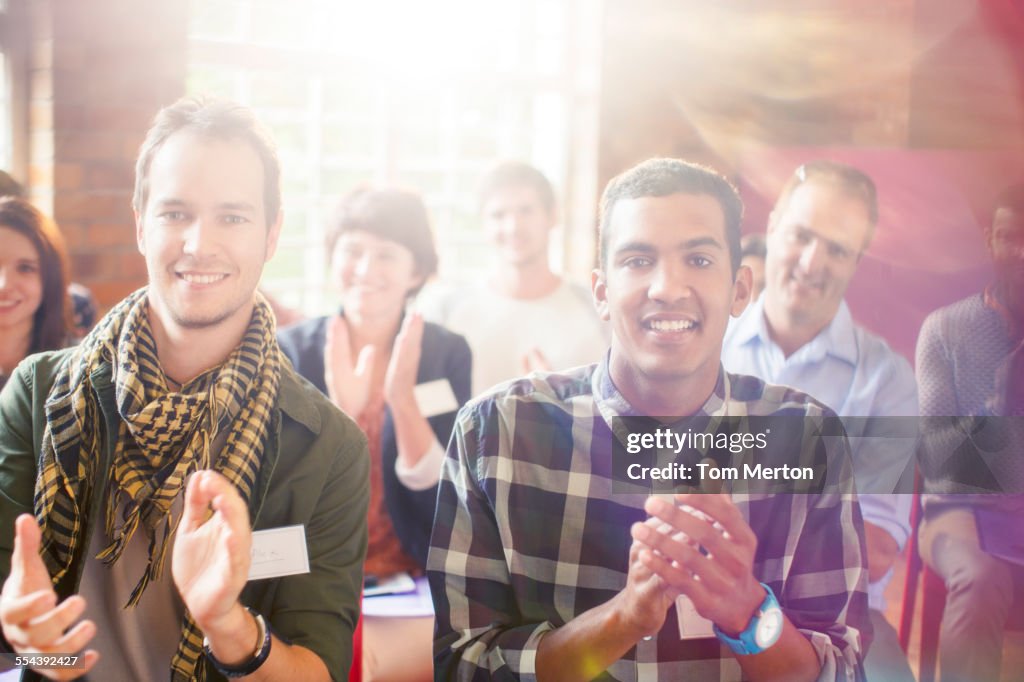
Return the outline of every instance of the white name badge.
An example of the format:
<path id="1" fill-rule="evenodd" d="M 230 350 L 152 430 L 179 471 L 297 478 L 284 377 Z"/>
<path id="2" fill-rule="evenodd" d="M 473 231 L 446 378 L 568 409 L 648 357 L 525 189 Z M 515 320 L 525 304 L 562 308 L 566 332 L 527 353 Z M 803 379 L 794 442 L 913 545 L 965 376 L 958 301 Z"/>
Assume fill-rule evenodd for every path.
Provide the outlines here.
<path id="1" fill-rule="evenodd" d="M 310 573 L 304 525 L 294 525 L 252 532 L 251 564 L 248 579 L 255 580 Z"/>
<path id="2" fill-rule="evenodd" d="M 714 638 L 713 622 L 699 614 L 689 597 L 685 595 L 679 595 L 675 603 L 679 628 L 680 639 Z"/>
<path id="3" fill-rule="evenodd" d="M 458 410 L 459 404 L 448 379 L 443 378 L 416 385 L 414 389 L 414 396 L 422 416 L 428 418 Z"/>

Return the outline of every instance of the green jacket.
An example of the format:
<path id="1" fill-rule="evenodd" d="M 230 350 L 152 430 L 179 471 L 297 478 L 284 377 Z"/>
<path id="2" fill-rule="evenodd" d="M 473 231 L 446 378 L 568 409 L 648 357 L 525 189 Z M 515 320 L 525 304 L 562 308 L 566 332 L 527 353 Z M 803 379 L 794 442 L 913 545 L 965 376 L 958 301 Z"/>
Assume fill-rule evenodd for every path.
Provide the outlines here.
<path id="1" fill-rule="evenodd" d="M 341 413 L 313 387 L 283 363 L 277 408 L 271 418 L 273 434 L 249 509 L 255 530 L 298 524 L 305 525 L 310 567 L 309 574 L 248 582 L 239 600 L 263 614 L 280 637 L 318 653 L 335 680 L 347 680 L 352 656 L 352 636 L 359 614 L 363 564 L 366 553 L 369 461 L 365 437 L 353 421 Z M 10 573 L 15 518 L 22 513 L 32 513 L 38 455 L 45 426 L 44 404 L 59 367 L 69 357 L 69 349 L 35 355 L 21 363 L 0 395 L 0 582 Z M 83 554 L 103 513 L 105 486 L 98 484 L 85 520 L 85 532 L 73 562 L 73 569 L 55 588 L 61 600 L 77 591 L 84 567 Z M 105 422 L 104 433 L 116 433 L 118 418 L 109 363 L 93 372 L 92 381 Z M 113 439 L 106 439 L 101 469 L 109 469 L 113 448 Z M 212 666 L 207 666 L 208 679 L 219 679 Z"/>

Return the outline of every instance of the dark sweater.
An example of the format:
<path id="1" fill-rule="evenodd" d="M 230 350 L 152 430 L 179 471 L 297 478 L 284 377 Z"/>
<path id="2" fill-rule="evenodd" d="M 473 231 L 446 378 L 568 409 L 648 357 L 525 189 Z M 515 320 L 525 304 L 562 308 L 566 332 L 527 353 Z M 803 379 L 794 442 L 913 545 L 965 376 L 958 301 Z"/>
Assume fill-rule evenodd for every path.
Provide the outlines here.
<path id="1" fill-rule="evenodd" d="M 1021 502 L 996 495 L 952 495 L 948 493 L 994 488 L 1017 492 L 1024 477 L 1024 456 L 1020 450 L 1024 439 L 1019 418 L 1001 418 L 1002 398 L 996 386 L 996 375 L 1015 346 L 1002 315 L 985 305 L 980 293 L 933 312 L 924 322 L 917 343 L 916 363 L 922 424 L 920 462 L 927 492 L 947 494 L 927 496 L 926 506 L 979 504 L 1018 507 Z M 954 420 L 937 418 L 958 416 L 996 419 Z"/>

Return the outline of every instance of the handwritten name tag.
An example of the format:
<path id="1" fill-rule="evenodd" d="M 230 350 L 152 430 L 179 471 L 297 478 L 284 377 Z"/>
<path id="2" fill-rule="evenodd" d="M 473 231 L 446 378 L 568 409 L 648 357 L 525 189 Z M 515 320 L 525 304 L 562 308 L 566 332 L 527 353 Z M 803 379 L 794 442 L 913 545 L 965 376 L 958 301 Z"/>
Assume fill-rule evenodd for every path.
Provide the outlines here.
<path id="1" fill-rule="evenodd" d="M 277 528 L 254 531 L 252 537 L 251 564 L 248 579 L 255 580 L 309 573 L 309 566 L 304 525 L 294 525 Z"/>
<path id="2" fill-rule="evenodd" d="M 675 603 L 679 627 L 680 639 L 715 638 L 712 621 L 701 616 L 697 611 L 690 598 L 685 595 L 679 595 Z"/>
<path id="3" fill-rule="evenodd" d="M 416 385 L 414 389 L 414 396 L 423 418 L 428 418 L 457 410 L 459 404 L 448 379 L 443 378 Z"/>

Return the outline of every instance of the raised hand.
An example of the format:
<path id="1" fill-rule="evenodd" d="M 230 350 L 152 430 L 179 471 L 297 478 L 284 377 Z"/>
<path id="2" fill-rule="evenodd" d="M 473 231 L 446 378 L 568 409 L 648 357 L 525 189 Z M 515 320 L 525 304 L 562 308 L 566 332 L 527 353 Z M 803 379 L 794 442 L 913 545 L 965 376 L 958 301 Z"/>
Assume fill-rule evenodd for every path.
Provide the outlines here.
<path id="1" fill-rule="evenodd" d="M 329 398 L 339 407 L 353 418 L 358 417 L 366 406 L 370 393 L 376 349 L 372 346 L 365 346 L 360 352 L 357 359 L 353 362 L 347 321 L 337 314 L 329 321 L 324 352 L 325 378 Z"/>
<path id="2" fill-rule="evenodd" d="M 671 532 L 661 532 L 649 523 L 636 523 L 631 530 L 632 537 L 644 547 L 639 558 L 651 572 L 660 577 L 669 588 L 690 597 L 698 613 L 713 622 L 727 634 L 735 634 L 745 629 L 755 611 L 764 599 L 765 591 L 754 576 L 752 568 L 757 545 L 757 538 L 727 494 L 690 494 L 674 496 L 677 504 L 655 497 L 648 498 L 645 508 L 647 512 L 671 528 Z M 688 505 L 693 511 L 681 509 L 678 504 Z"/>
<path id="3" fill-rule="evenodd" d="M 629 564 L 626 587 L 614 598 L 620 613 L 629 626 L 645 636 L 654 635 L 660 630 L 664 622 L 668 608 L 672 605 L 679 592 L 649 568 L 649 563 L 644 556 L 652 551 L 642 543 L 635 541 L 631 545 L 629 555 Z"/>
<path id="4" fill-rule="evenodd" d="M 520 364 L 524 374 L 528 374 L 535 371 L 546 372 L 553 370 L 551 365 L 540 349 L 536 347 L 531 347 L 520 359 Z"/>
<path id="5" fill-rule="evenodd" d="M 35 518 L 28 514 L 22 514 L 15 521 L 15 539 L 11 562 L 11 571 L 0 595 L 0 623 L 5 637 L 15 651 L 20 654 L 74 654 L 86 646 L 96 633 L 95 624 L 88 620 L 84 620 L 71 627 L 84 611 L 87 602 L 78 595 L 71 596 L 59 605 L 47 570 L 39 554 L 41 535 Z M 100 655 L 95 650 L 87 650 L 82 656 L 79 667 L 63 669 L 36 669 L 38 673 L 51 680 L 69 680 L 84 674 L 95 665 Z"/>
<path id="6" fill-rule="evenodd" d="M 386 400 L 390 404 L 413 399 L 413 390 L 416 384 L 421 351 L 424 323 L 422 314 L 418 312 L 410 312 L 406 316 L 396 337 L 388 366 L 386 371 L 384 391 Z"/>
<path id="7" fill-rule="evenodd" d="M 237 490 L 225 477 L 215 471 L 205 470 L 194 473 L 187 484 L 182 516 L 174 541 L 172 560 L 173 579 L 181 597 L 199 627 L 213 639 L 213 633 L 233 630 L 240 608 L 238 598 L 248 578 L 251 559 L 252 534 L 246 504 Z"/>

